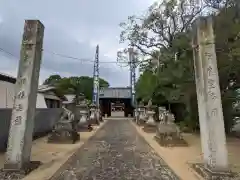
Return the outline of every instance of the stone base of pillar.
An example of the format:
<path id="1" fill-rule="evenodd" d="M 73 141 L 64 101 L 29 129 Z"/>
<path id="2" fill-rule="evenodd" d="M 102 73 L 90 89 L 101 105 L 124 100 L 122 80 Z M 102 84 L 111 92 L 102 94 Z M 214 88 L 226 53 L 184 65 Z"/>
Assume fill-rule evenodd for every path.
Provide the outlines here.
<path id="1" fill-rule="evenodd" d="M 49 135 L 48 139 L 48 143 L 65 144 L 74 144 L 76 142 L 80 140 L 80 136 L 79 136 L 78 132 L 74 131 L 61 130 L 59 131 L 54 131 Z"/>
<path id="2" fill-rule="evenodd" d="M 188 146 L 188 143 L 183 139 L 177 137 L 175 138 L 171 137 L 167 137 L 163 135 L 156 135 L 154 138 L 156 141 L 160 146 L 169 147 L 184 147 Z"/>
<path id="3" fill-rule="evenodd" d="M 240 178 L 237 174 L 238 173 L 234 173 L 230 171 L 221 172 L 219 171 L 220 172 L 215 172 L 208 168 L 203 165 L 205 164 L 200 163 L 196 163 L 194 164 L 190 164 L 191 167 L 202 177 L 204 178 L 202 179 L 211 180 L 235 180 L 239 178 Z"/>
<path id="4" fill-rule="evenodd" d="M 18 165 L 14 164 L 5 164 L 3 169 L 0 170 L 0 179 L 3 180 L 9 180 L 9 179 L 13 180 L 22 179 L 31 172 L 39 167 L 42 163 L 39 161 L 31 161 L 28 163 L 24 164 L 22 168 L 20 169 L 19 170 Z"/>
<path id="5" fill-rule="evenodd" d="M 155 133 L 157 129 L 157 126 L 153 124 L 147 124 L 145 123 L 143 128 L 142 128 L 144 132 L 149 133 Z"/>

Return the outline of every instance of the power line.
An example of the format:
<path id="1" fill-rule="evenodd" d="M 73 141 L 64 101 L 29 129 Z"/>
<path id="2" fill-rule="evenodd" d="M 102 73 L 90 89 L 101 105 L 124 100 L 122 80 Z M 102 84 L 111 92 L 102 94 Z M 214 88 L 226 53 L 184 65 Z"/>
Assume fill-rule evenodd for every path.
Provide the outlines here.
<path id="1" fill-rule="evenodd" d="M 15 58 L 18 58 L 16 56 L 9 52 L 4 50 L 5 49 L 0 48 L 0 52 L 1 51 Z"/>
<path id="2" fill-rule="evenodd" d="M 65 58 L 70 59 L 72 59 L 77 60 L 83 62 L 89 62 L 94 63 L 94 60 L 92 60 L 89 58 L 79 58 L 68 55 L 58 53 L 43 49 L 42 50 L 42 51 L 50 54 Z M 123 64 L 127 64 L 130 62 L 125 62 L 109 61 L 99 61 L 99 63 L 103 63 L 108 64 L 106 63 L 112 64 L 110 63 Z M 19 57 L 17 57 L 11 53 L 7 51 L 2 48 L 0 48 L 0 52 L 1 51 L 17 59 L 19 59 Z"/>
<path id="3" fill-rule="evenodd" d="M 89 58 L 79 58 L 71 56 L 58 53 L 57 53 L 50 51 L 44 49 L 43 51 L 54 55 L 66 58 L 71 59 L 77 60 L 85 62 L 93 62 L 94 64 L 94 60 L 92 60 Z M 99 63 L 127 63 L 129 62 L 124 62 L 110 61 L 99 61 Z"/>

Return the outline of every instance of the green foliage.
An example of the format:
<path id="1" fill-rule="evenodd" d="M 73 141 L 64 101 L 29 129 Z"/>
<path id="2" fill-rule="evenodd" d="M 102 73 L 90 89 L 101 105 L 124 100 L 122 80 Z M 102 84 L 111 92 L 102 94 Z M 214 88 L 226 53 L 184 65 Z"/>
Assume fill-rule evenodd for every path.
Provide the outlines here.
<path id="1" fill-rule="evenodd" d="M 142 75 L 140 77 L 138 82 L 137 80 L 136 86 L 137 98 L 141 98 L 144 102 L 147 102 L 151 97 L 154 91 L 155 86 L 156 84 L 156 80 L 157 80 L 155 75 L 150 71 L 144 71 Z"/>
<path id="2" fill-rule="evenodd" d="M 193 132 L 197 131 L 198 127 L 198 125 L 197 121 L 193 121 L 188 115 L 184 120 L 179 122 L 178 124 L 181 130 L 181 131 L 186 132 Z"/>
<path id="3" fill-rule="evenodd" d="M 44 81 L 44 84 L 47 84 L 55 86 L 60 93 L 63 94 L 75 94 L 77 99 L 80 94 L 84 94 L 87 99 L 90 100 L 92 99 L 93 83 L 93 79 L 92 77 L 84 76 L 76 77 L 78 76 L 66 77 L 62 77 L 58 75 L 52 75 Z M 99 80 L 99 84 L 100 88 L 103 87 L 109 87 L 109 83 L 103 79 L 101 77 Z"/>
<path id="4" fill-rule="evenodd" d="M 141 66 L 142 74 L 138 80 L 136 88 L 136 94 L 138 98 L 145 101 L 152 99 L 155 104 L 168 103 L 176 103 L 184 104 L 186 108 L 184 112 L 185 116 L 183 124 L 189 128 L 195 129 L 199 126 L 198 119 L 196 91 L 194 78 L 193 57 L 191 42 L 191 23 L 195 18 L 205 7 L 198 8 L 192 1 L 184 0 L 180 1 L 172 0 L 165 0 L 160 3 L 155 3 L 148 9 L 148 13 L 144 16 L 133 16 L 129 17 L 127 22 L 121 24 L 123 30 L 120 36 L 122 42 L 128 42 L 140 52 L 144 60 L 144 65 Z M 236 0 L 228 1 L 228 3 L 213 0 L 209 0 L 208 5 L 218 10 L 218 14 L 213 14 L 216 49 L 220 82 L 226 132 L 229 132 L 234 123 L 233 119 L 234 115 L 232 105 L 236 100 L 236 96 L 235 89 L 240 87 L 240 18 L 239 7 Z M 154 66 L 151 61 L 159 61 L 159 67 L 154 70 Z M 234 82 L 234 86 L 230 89 L 230 82 Z"/>
<path id="5" fill-rule="evenodd" d="M 61 81 L 61 76 L 57 74 L 53 75 L 52 75 L 47 78 L 44 82 L 43 84 L 53 85 L 56 84 L 60 79 Z"/>

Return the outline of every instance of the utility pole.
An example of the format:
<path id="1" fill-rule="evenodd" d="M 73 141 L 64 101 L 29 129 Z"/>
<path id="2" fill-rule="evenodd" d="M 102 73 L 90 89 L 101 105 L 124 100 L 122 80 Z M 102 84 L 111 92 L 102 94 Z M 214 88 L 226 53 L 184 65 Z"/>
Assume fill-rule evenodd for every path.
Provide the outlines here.
<path id="1" fill-rule="evenodd" d="M 136 107 L 136 101 L 135 92 L 136 76 L 136 59 L 134 53 L 134 49 L 132 48 L 128 48 L 129 55 L 130 71 L 130 85 L 131 89 L 132 105 L 134 107 Z"/>
<path id="2" fill-rule="evenodd" d="M 92 100 L 93 104 L 94 104 L 98 107 L 96 108 L 99 109 L 99 45 L 97 45 L 96 50 L 94 65 L 93 78 L 93 96 Z"/>

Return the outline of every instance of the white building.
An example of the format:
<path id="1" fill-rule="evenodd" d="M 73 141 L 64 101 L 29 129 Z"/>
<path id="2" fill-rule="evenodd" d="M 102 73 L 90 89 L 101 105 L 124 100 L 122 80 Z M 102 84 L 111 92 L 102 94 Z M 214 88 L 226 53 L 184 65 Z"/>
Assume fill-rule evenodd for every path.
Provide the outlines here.
<path id="1" fill-rule="evenodd" d="M 62 101 L 67 99 L 65 97 L 61 97 L 57 95 L 56 90 L 54 87 L 52 87 L 45 85 L 41 85 L 40 87 L 39 85 L 37 97 L 36 108 L 57 108 L 61 107 Z M 0 73 L 0 108 L 11 108 L 13 107 L 13 103 L 15 87 L 16 78 L 15 78 L 11 76 Z"/>

